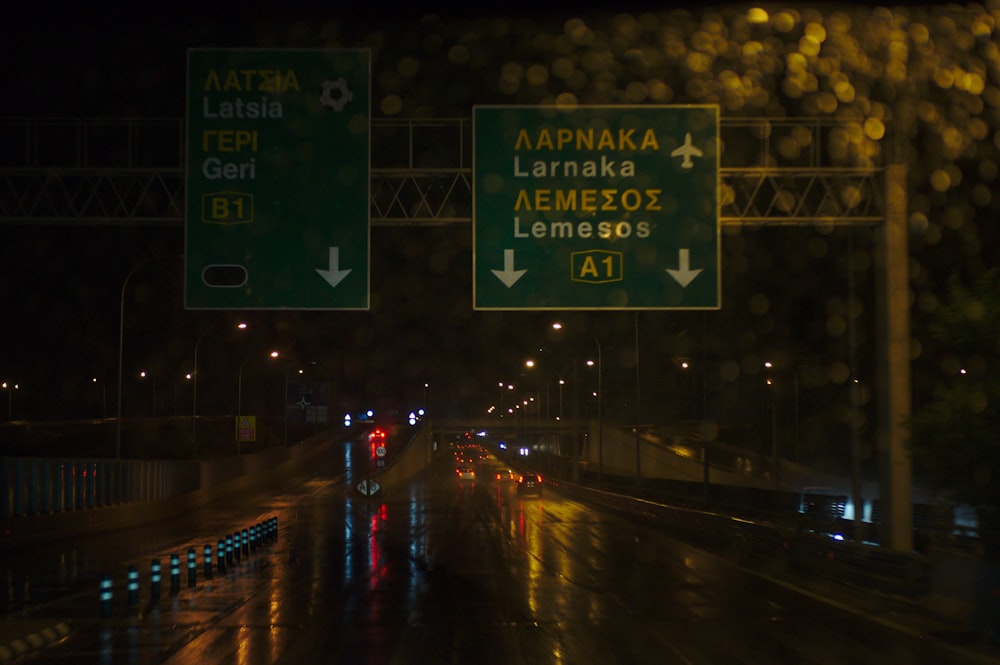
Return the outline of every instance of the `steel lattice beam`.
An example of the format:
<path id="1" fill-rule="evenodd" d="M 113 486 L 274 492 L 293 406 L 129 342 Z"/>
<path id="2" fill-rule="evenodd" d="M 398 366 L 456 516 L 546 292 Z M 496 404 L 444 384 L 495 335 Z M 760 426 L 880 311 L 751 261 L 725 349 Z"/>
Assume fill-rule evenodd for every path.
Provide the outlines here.
<path id="1" fill-rule="evenodd" d="M 0 218 L 0 224 L 140 225 L 182 225 L 184 207 L 183 120 L 73 120 L 61 121 L 0 121 Z M 720 222 L 733 225 L 878 224 L 884 217 L 884 175 L 881 169 L 846 168 L 820 165 L 822 151 L 813 145 L 806 156 L 791 162 L 773 156 L 775 134 L 806 128 L 817 144 L 830 125 L 816 121 L 722 121 L 722 129 L 726 143 L 751 143 L 748 153 L 776 167 L 724 167 L 720 174 Z M 371 218 L 373 225 L 435 225 L 471 222 L 472 174 L 468 119 L 425 121 L 374 121 L 372 126 L 374 165 L 371 171 Z M 181 145 L 152 144 L 148 137 L 158 132 Z M 47 147 L 58 143 L 63 149 L 63 155 L 48 156 Z M 66 142 L 75 143 L 71 151 L 64 148 Z M 102 150 L 101 140 L 114 149 Z M 64 137 L 60 143 L 48 136 Z"/>

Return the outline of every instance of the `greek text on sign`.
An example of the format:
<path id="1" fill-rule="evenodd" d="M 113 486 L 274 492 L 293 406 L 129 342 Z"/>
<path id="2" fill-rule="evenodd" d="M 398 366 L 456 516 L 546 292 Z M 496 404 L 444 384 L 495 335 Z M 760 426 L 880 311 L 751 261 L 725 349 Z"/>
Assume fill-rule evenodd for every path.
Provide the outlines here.
<path id="1" fill-rule="evenodd" d="M 188 50 L 185 242 L 185 306 L 190 309 L 368 309 L 369 270 L 370 52 L 360 49 L 198 49 Z"/>
<path id="2" fill-rule="evenodd" d="M 474 306 L 478 309 L 708 309 L 719 308 L 718 160 L 718 108 L 714 106 L 585 106 L 569 108 L 546 107 L 486 106 L 474 108 Z"/>

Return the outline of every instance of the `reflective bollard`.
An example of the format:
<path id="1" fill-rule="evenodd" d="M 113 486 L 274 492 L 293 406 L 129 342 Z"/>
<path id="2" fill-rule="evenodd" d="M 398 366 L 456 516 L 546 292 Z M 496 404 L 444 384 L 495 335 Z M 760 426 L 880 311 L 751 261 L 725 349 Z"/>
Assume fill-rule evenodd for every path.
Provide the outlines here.
<path id="1" fill-rule="evenodd" d="M 129 608 L 137 605 L 139 601 L 138 597 L 139 585 L 139 574 L 137 568 L 134 566 L 129 566 L 127 576 L 127 601 Z"/>
<path id="2" fill-rule="evenodd" d="M 224 541 L 220 539 L 217 544 L 217 567 L 221 575 L 224 574 L 226 570 L 226 562 L 225 545 Z"/>
<path id="3" fill-rule="evenodd" d="M 159 559 L 153 559 L 151 563 L 150 590 L 150 594 L 152 602 L 156 602 L 159 600 L 161 591 L 161 565 Z"/>
<path id="4" fill-rule="evenodd" d="M 189 587 L 194 587 L 197 583 L 197 557 L 195 549 L 189 547 L 187 554 L 187 559 L 188 579 L 187 583 Z"/>
<path id="5" fill-rule="evenodd" d="M 171 593 L 177 594 L 180 589 L 180 559 L 178 554 L 170 554 L 170 567 L 171 589 Z"/>
<path id="6" fill-rule="evenodd" d="M 103 618 L 110 618 L 112 614 L 113 584 L 111 576 L 107 574 L 103 574 L 100 580 L 99 600 L 100 610 L 100 616 Z"/>
<path id="7" fill-rule="evenodd" d="M 204 573 L 206 580 L 211 580 L 213 577 L 212 565 L 213 551 L 211 544 L 205 544 L 203 550 L 203 557 Z"/>

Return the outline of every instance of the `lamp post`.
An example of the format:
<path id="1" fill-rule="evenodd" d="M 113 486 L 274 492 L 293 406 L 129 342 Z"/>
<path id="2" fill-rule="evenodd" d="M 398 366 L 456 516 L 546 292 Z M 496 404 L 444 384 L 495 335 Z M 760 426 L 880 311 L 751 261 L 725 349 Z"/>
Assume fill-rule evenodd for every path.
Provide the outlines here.
<path id="1" fill-rule="evenodd" d="M 149 379 L 151 383 L 152 387 L 152 410 L 151 415 L 154 419 L 156 416 L 156 381 L 150 377 L 149 373 L 144 370 L 140 370 L 137 377 L 141 380 Z"/>
<path id="2" fill-rule="evenodd" d="M 106 412 L 106 385 L 104 381 L 99 381 L 97 377 L 92 377 L 91 382 L 96 385 L 100 383 L 101 393 L 101 420 L 105 419 L 107 415 Z"/>
<path id="3" fill-rule="evenodd" d="M 602 350 L 600 342 L 595 334 L 594 339 L 598 354 L 596 363 L 598 384 L 597 393 L 598 433 L 598 487 L 603 488 L 603 400 L 602 377 Z M 588 361 L 588 364 L 593 365 L 593 361 Z"/>
<path id="4" fill-rule="evenodd" d="M 242 415 L 242 381 L 243 369 L 248 359 L 244 359 L 239 366 L 238 377 L 237 406 L 237 418 L 236 422 L 237 428 L 236 434 L 237 442 L 237 453 L 241 455 L 241 440 L 239 434 L 239 426 Z M 274 359 L 279 357 L 280 353 L 273 349 L 267 356 Z"/>
<path id="5" fill-rule="evenodd" d="M 560 377 L 558 381 L 559 389 L 559 403 L 558 414 L 557 419 L 561 424 L 563 420 L 563 388 L 565 384 L 565 380 Z"/>
<path id="6" fill-rule="evenodd" d="M 14 391 L 19 389 L 19 384 L 15 383 L 11 383 L 4 381 L 0 386 L 0 387 L 8 392 L 8 422 L 12 422 L 12 396 Z"/>
<path id="7" fill-rule="evenodd" d="M 183 258 L 183 255 L 170 255 L 166 256 L 151 257 L 135 265 L 129 272 L 123 282 L 120 294 L 119 329 L 118 363 L 117 382 L 117 402 L 115 448 L 115 459 L 121 459 L 121 425 L 122 421 L 123 369 L 124 324 L 125 302 L 125 295 L 128 282 L 139 268 L 157 259 L 170 258 Z"/>
<path id="8" fill-rule="evenodd" d="M 288 411 L 289 407 L 288 400 L 289 373 L 292 371 L 291 368 L 286 368 L 284 375 L 284 391 L 282 395 L 283 421 L 283 441 L 286 447 L 288 443 Z M 300 369 L 294 371 L 300 375 L 304 375 L 304 370 L 300 368 Z M 304 417 L 302 421 L 306 421 Z"/>
<path id="9" fill-rule="evenodd" d="M 776 388 L 773 384 L 772 378 L 768 377 L 765 382 L 771 387 L 772 411 L 772 448 L 774 475 L 775 482 L 779 482 L 780 474 L 779 446 L 777 428 L 777 401 Z M 794 414 L 794 421 L 793 448 L 795 459 L 798 460 L 799 448 L 799 381 L 796 369 L 792 366 L 789 370 L 793 380 Z M 771 361 L 764 361 L 764 368 L 770 370 L 776 368 Z"/>
<path id="10" fill-rule="evenodd" d="M 191 375 L 192 381 L 192 434 L 193 456 L 197 457 L 198 448 L 197 433 L 197 396 L 198 374 L 198 353 L 201 341 L 207 333 L 202 333 L 197 339 L 194 349 L 193 360 L 193 367 Z M 249 325 L 245 322 L 241 321 L 235 326 L 237 330 L 246 330 Z"/>

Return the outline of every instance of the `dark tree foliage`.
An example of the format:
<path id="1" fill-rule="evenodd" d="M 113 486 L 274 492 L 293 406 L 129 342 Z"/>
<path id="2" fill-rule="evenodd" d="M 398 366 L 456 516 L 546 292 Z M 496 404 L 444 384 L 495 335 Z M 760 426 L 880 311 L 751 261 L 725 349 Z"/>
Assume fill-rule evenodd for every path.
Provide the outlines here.
<path id="1" fill-rule="evenodd" d="M 912 421 L 912 449 L 916 478 L 962 502 L 978 507 L 982 515 L 996 516 L 1000 511 L 1000 334 L 1000 270 L 991 268 L 967 287 L 956 275 L 949 282 L 945 301 L 928 323 L 928 332 L 944 349 L 940 375 L 932 389 L 932 398 L 914 413 Z"/>

